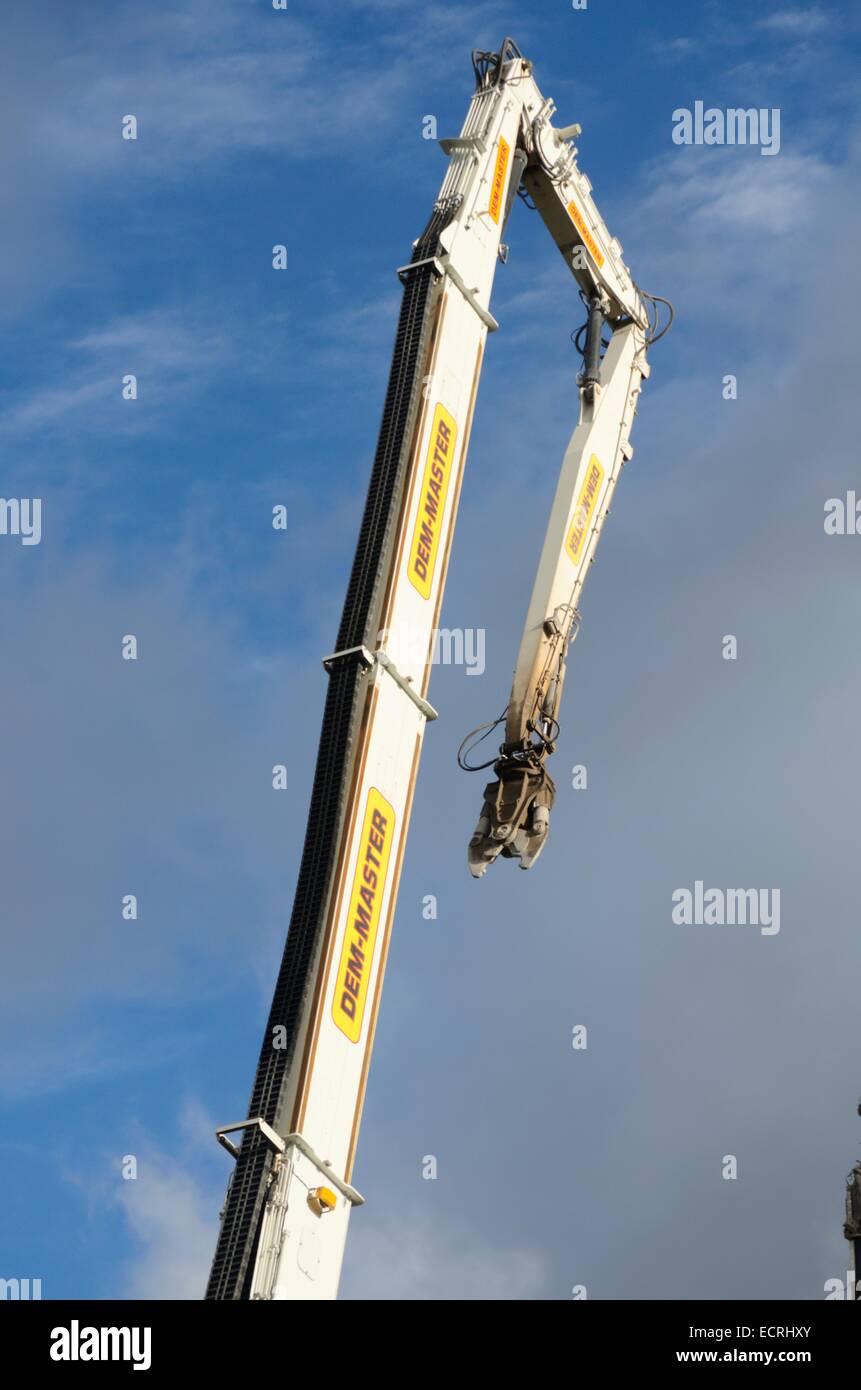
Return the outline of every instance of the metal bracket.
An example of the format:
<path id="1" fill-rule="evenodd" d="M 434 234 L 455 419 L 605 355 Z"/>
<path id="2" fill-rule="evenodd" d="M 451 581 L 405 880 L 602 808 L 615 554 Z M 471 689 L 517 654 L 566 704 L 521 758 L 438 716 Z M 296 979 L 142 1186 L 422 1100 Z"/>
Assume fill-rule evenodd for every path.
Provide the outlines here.
<path id="1" fill-rule="evenodd" d="M 333 665 L 340 660 L 350 656 L 358 654 L 363 665 L 367 668 L 374 666 L 375 656 L 363 644 L 328 655 L 322 659 L 322 663 L 327 672 L 331 672 Z"/>
<path id="2" fill-rule="evenodd" d="M 481 137 L 457 137 L 440 139 L 438 143 L 446 155 L 465 150 L 472 150 L 479 154 L 485 153 L 487 146 L 485 140 Z"/>
<path id="3" fill-rule="evenodd" d="M 451 263 L 447 255 L 441 257 L 430 257 L 397 268 L 396 273 L 402 282 L 408 273 L 430 263 L 440 276 L 447 276 L 460 291 L 491 333 L 499 328 L 498 321 L 478 301 L 474 291 L 468 288 L 459 273 Z"/>
<path id="4" fill-rule="evenodd" d="M 468 288 L 459 273 L 451 263 L 446 255 L 442 260 L 445 273 L 452 281 L 472 307 L 491 333 L 499 328 L 499 322 L 479 303 L 474 291 Z"/>
<path id="5" fill-rule="evenodd" d="M 226 1137 L 230 1133 L 255 1127 L 259 1127 L 261 1132 L 273 1149 L 280 1153 L 285 1152 L 285 1143 L 271 1126 L 261 1118 L 257 1117 L 252 1119 L 219 1128 L 215 1132 L 218 1143 L 228 1151 L 235 1160 L 239 1157 L 240 1150 L 233 1142 Z"/>
<path id="6" fill-rule="evenodd" d="M 396 273 L 399 279 L 403 282 L 405 275 L 426 265 L 432 265 L 439 276 L 446 274 L 443 266 L 438 257 L 427 257 L 421 260 L 409 263 L 396 269 Z"/>
<path id="7" fill-rule="evenodd" d="M 373 653 L 363 645 L 334 653 L 324 658 L 322 664 L 327 671 L 331 672 L 333 665 L 341 659 L 352 655 L 359 654 L 361 662 L 369 670 L 376 664 L 386 671 L 423 714 L 429 722 L 438 719 L 438 713 L 432 705 L 417 693 L 409 679 L 400 673 L 386 652 L 379 650 Z"/>
<path id="8" fill-rule="evenodd" d="M 413 687 L 409 680 L 400 673 L 386 653 L 378 650 L 375 655 L 377 661 L 382 668 L 387 671 L 394 681 L 408 696 L 424 715 L 429 722 L 438 719 L 438 713 Z"/>
<path id="9" fill-rule="evenodd" d="M 219 1128 L 215 1131 L 217 1140 L 235 1159 L 239 1157 L 240 1149 L 226 1137 L 230 1133 L 251 1128 L 258 1127 L 267 1141 L 275 1151 L 283 1155 L 291 1148 L 297 1148 L 352 1205 L 363 1205 L 365 1199 L 356 1189 L 339 1177 L 329 1165 L 319 1157 L 305 1138 L 297 1132 L 291 1133 L 281 1138 L 271 1126 L 259 1116 L 245 1121 Z"/>
<path id="10" fill-rule="evenodd" d="M 356 1206 L 364 1204 L 365 1199 L 357 1190 L 337 1175 L 331 1167 L 319 1157 L 305 1138 L 297 1132 L 286 1135 L 284 1141 L 286 1148 L 295 1147 L 317 1168 L 352 1205 Z"/>

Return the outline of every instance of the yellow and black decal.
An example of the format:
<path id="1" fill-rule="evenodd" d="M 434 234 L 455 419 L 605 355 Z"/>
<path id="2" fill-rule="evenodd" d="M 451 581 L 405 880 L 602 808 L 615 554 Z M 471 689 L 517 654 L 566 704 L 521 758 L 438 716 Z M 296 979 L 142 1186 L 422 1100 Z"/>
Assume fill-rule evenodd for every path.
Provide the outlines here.
<path id="1" fill-rule="evenodd" d="M 348 907 L 348 916 L 332 1005 L 332 1017 L 339 1030 L 353 1043 L 359 1042 L 368 994 L 369 984 L 395 827 L 395 814 L 392 807 L 376 788 L 371 787 L 368 792 L 356 867 Z"/>
<path id="2" fill-rule="evenodd" d="M 510 147 L 504 138 L 500 137 L 491 188 L 490 199 L 488 210 L 495 223 L 499 223 L 503 201 L 503 197 L 510 154 Z"/>
<path id="3" fill-rule="evenodd" d="M 574 512 L 566 544 L 566 550 L 570 558 L 575 562 L 579 561 L 594 513 L 596 509 L 604 475 L 604 471 L 597 457 L 593 454 L 589 461 L 585 480 L 581 489 L 577 506 Z"/>
<path id="4" fill-rule="evenodd" d="M 436 404 L 422 481 L 419 505 L 409 556 L 409 578 L 412 585 L 423 598 L 428 599 L 431 593 L 448 490 L 454 461 L 457 427 L 455 420 L 442 404 Z"/>
<path id="5" fill-rule="evenodd" d="M 598 267 L 602 266 L 604 262 L 604 257 L 588 227 L 585 219 L 575 203 L 571 201 L 567 206 L 567 212 L 580 233 L 583 243 L 587 248 Z"/>

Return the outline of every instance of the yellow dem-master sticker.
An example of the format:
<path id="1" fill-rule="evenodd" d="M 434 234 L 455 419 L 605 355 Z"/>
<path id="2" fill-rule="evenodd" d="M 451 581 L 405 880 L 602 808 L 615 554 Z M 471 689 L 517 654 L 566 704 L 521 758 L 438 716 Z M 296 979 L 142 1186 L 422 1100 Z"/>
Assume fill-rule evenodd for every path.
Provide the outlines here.
<path id="1" fill-rule="evenodd" d="M 359 1041 L 367 998 L 395 825 L 395 811 L 375 787 L 370 787 L 368 795 L 353 884 L 349 902 L 347 923 L 332 1004 L 332 1016 L 337 1027 L 353 1044 Z"/>
<path id="2" fill-rule="evenodd" d="M 489 206 L 489 212 L 495 223 L 499 223 L 503 195 L 510 152 L 510 148 L 504 138 L 500 137 L 491 190 Z"/>
<path id="3" fill-rule="evenodd" d="M 597 504 L 605 472 L 594 453 L 590 458 L 586 475 L 573 516 L 571 526 L 566 544 L 566 550 L 570 558 L 576 562 L 580 559 Z"/>
<path id="4" fill-rule="evenodd" d="M 567 205 L 568 214 L 580 233 L 583 241 L 598 266 L 603 266 L 604 257 L 599 248 L 586 223 L 585 219 L 573 201 Z"/>
<path id="5" fill-rule="evenodd" d="M 423 598 L 428 599 L 431 592 L 448 489 L 453 466 L 457 429 L 456 421 L 441 403 L 436 405 L 423 477 L 418 513 L 409 554 L 409 580 Z"/>

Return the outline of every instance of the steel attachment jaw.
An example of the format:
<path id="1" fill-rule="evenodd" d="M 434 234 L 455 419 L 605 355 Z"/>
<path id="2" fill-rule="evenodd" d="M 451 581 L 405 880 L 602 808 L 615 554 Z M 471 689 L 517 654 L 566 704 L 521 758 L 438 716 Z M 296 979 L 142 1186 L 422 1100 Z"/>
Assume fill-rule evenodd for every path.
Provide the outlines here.
<path id="1" fill-rule="evenodd" d="M 498 855 L 519 859 L 521 869 L 531 869 L 544 846 L 549 831 L 550 813 L 555 797 L 555 786 L 547 771 L 533 758 L 504 756 L 493 766 L 498 779 L 485 787 L 482 812 L 468 848 L 468 864 L 472 876 L 480 879 Z"/>

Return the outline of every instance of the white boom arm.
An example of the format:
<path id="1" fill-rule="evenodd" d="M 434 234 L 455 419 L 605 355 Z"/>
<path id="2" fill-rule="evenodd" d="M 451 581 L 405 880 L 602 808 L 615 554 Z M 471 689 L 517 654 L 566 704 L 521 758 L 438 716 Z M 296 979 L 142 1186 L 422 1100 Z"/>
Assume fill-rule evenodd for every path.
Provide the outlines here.
<path id="1" fill-rule="evenodd" d="M 557 715 L 564 682 L 567 648 L 579 629 L 579 598 L 624 461 L 633 455 L 629 437 L 642 380 L 648 373 L 643 329 L 633 321 L 614 330 L 597 381 L 588 381 L 588 367 L 581 385 L 581 416 L 565 455 L 528 612 L 506 715 L 505 739 L 494 767 L 498 779 L 486 787 L 484 805 L 468 854 L 470 871 L 479 878 L 499 854 L 520 859 L 520 868 L 531 868 L 545 844 L 555 789 L 544 762 L 554 750 L 558 731 Z"/>
<path id="2" fill-rule="evenodd" d="M 451 160 L 438 200 L 402 276 L 404 296 L 377 452 L 336 649 L 325 661 L 329 684 L 309 822 L 286 945 L 246 1121 L 218 1133 L 236 1160 L 207 1292 L 212 1299 L 330 1299 L 336 1296 L 350 1211 L 363 1200 L 351 1184 L 359 1125 L 421 746 L 427 720 L 437 716 L 426 700 L 432 654 L 486 335 L 497 326 L 488 307 L 506 219 L 522 179 L 591 308 L 579 424 L 566 454 L 525 630 L 510 707 L 500 786 L 525 769 L 530 781 L 512 835 L 500 835 L 493 808 L 471 852 L 474 873 L 502 850 L 534 857 L 546 796 L 544 767 L 578 595 L 622 464 L 644 364 L 650 316 L 590 195 L 567 132 L 552 129 L 553 104 L 537 88 L 530 65 L 508 39 L 497 54 L 475 53 L 476 89 L 460 137 L 441 142 Z M 601 328 L 608 324 L 613 337 L 601 363 Z"/>

